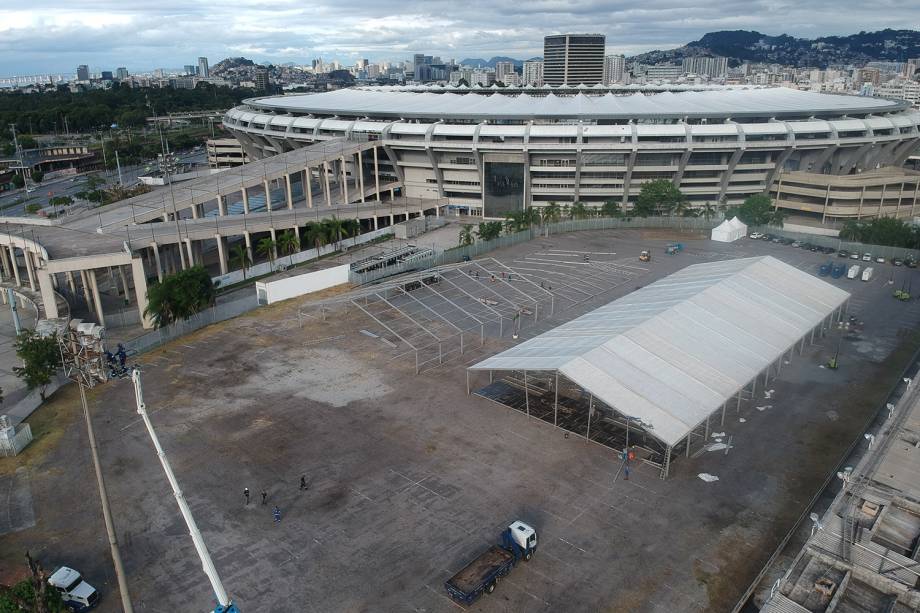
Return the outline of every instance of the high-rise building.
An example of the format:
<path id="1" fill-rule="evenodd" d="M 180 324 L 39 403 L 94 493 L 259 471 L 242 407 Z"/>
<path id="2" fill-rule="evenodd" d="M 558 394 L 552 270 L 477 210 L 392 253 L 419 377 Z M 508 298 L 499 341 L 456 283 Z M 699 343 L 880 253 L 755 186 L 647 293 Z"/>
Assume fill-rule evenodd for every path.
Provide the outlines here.
<path id="1" fill-rule="evenodd" d="M 541 61 L 532 60 L 530 61 L 525 61 L 523 67 L 523 83 L 526 85 L 539 86 L 543 86 L 543 75 L 544 63 Z"/>
<path id="2" fill-rule="evenodd" d="M 126 67 L 118 67 L 116 71 L 116 78 L 119 80 L 126 80 L 129 75 L 128 71 Z"/>
<path id="3" fill-rule="evenodd" d="M 917 72 L 920 71 L 920 58 L 912 58 L 907 60 L 904 67 L 904 76 L 909 79 L 913 79 L 918 78 Z"/>
<path id="4" fill-rule="evenodd" d="M 87 65 L 79 65 L 77 69 L 76 76 L 77 81 L 88 81 L 90 77 L 88 67 Z"/>
<path id="5" fill-rule="evenodd" d="M 507 84 L 508 76 L 514 74 L 514 64 L 511 62 L 496 62 L 495 67 L 495 80 L 505 84 Z"/>
<path id="6" fill-rule="evenodd" d="M 197 67 L 194 65 L 185 65 L 184 68 L 184 74 L 186 75 L 193 76 L 197 75 Z"/>
<path id="7" fill-rule="evenodd" d="M 565 34 L 546 36 L 544 40 L 544 60 L 543 77 L 546 84 L 555 86 L 584 84 L 589 86 L 598 84 L 603 80 L 604 64 L 605 36 L 600 34 Z"/>
<path id="8" fill-rule="evenodd" d="M 606 55 L 604 62 L 604 68 L 603 81 L 604 85 L 609 85 L 624 82 L 625 72 L 625 56 L 621 55 Z"/>
<path id="9" fill-rule="evenodd" d="M 101 71 L 100 78 L 104 81 L 112 81 L 113 79 L 113 73 L 110 71 Z"/>
<path id="10" fill-rule="evenodd" d="M 258 69 L 254 75 L 254 81 L 256 89 L 262 91 L 267 91 L 269 88 L 269 75 L 267 69 Z"/>
<path id="11" fill-rule="evenodd" d="M 210 77 L 208 61 L 207 57 L 198 57 L 198 76 L 202 78 L 208 78 Z"/>
<path id="12" fill-rule="evenodd" d="M 688 57 L 683 59 L 682 64 L 683 74 L 692 74 L 714 78 L 724 77 L 728 72 L 727 58 L 723 57 Z"/>
<path id="13" fill-rule="evenodd" d="M 470 79 L 469 82 L 471 86 L 480 85 L 484 87 L 491 86 L 495 81 L 495 73 L 492 69 L 485 68 L 481 69 L 475 69 L 471 71 Z"/>

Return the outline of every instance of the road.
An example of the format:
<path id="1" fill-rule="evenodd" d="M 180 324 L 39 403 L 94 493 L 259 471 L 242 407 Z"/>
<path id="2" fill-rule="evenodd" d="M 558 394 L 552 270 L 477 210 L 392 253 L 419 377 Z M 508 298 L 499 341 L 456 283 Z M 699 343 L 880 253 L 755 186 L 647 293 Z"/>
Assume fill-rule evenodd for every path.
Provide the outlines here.
<path id="1" fill-rule="evenodd" d="M 118 174 L 116 170 L 110 170 L 106 172 L 97 172 L 85 173 L 75 176 L 65 176 L 44 181 L 36 187 L 35 191 L 28 195 L 24 189 L 14 190 L 0 195 L 0 215 L 17 217 L 29 215 L 25 212 L 26 205 L 37 204 L 43 207 L 48 206 L 50 197 L 70 196 L 76 200 L 76 194 L 87 189 L 85 177 L 92 174 L 106 181 L 105 186 L 110 187 L 118 184 Z M 148 168 L 155 165 L 155 160 L 146 164 L 126 166 L 122 166 L 122 180 L 126 186 L 133 186 L 139 183 L 139 177 L 148 173 Z M 178 155 L 179 162 L 185 164 L 201 164 L 206 163 L 206 152 L 201 151 Z"/>

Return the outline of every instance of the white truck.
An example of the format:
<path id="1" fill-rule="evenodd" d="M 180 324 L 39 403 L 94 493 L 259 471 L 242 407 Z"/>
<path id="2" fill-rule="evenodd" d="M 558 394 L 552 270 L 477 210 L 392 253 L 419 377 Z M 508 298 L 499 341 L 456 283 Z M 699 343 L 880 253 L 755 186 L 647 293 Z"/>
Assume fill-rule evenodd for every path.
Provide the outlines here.
<path id="1" fill-rule="evenodd" d="M 847 273 L 847 279 L 855 279 L 859 277 L 860 272 L 861 268 L 860 265 L 853 264 L 849 269 Z"/>
<path id="2" fill-rule="evenodd" d="M 48 579 L 49 584 L 59 591 L 65 605 L 77 612 L 86 611 L 94 607 L 99 599 L 98 592 L 84 580 L 79 572 L 69 567 L 59 567 Z"/>
<path id="3" fill-rule="evenodd" d="M 863 270 L 861 278 L 862 281 L 867 282 L 871 280 L 874 271 L 873 267 L 868 267 Z"/>

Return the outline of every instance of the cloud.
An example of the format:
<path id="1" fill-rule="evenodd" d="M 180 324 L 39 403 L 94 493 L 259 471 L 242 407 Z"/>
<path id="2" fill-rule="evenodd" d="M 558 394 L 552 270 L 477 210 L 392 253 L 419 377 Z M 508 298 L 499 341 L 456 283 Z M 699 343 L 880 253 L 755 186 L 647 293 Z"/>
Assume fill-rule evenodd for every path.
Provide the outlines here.
<path id="1" fill-rule="evenodd" d="M 78 4 L 70 0 L 34 0 L 27 10 L 7 10 L 0 13 L 0 74 L 73 73 L 77 64 L 89 64 L 93 71 L 125 66 L 134 71 L 179 67 L 194 62 L 201 54 L 215 62 L 232 55 L 245 55 L 257 61 L 308 63 L 314 57 L 350 62 L 359 57 L 399 62 L 417 52 L 457 59 L 503 54 L 522 58 L 541 54 L 543 35 L 561 32 L 597 32 L 607 34 L 608 51 L 631 54 L 652 49 L 676 47 L 717 29 L 756 29 L 769 34 L 785 33 L 810 37 L 886 28 L 920 28 L 920 4 L 914 0 L 884 0 L 874 3 L 822 0 L 805 3 L 788 0 L 648 0 L 639 4 L 622 0 L 532 0 L 523 5 L 519 0 L 407 0 L 397 3 L 371 0 L 240 0 L 231 4 L 214 0 L 97 0 Z"/>

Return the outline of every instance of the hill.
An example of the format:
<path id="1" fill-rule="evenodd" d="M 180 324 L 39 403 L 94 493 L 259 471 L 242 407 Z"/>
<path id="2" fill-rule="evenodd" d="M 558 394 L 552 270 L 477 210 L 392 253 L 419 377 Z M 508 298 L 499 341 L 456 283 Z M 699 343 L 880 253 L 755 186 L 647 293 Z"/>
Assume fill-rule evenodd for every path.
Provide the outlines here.
<path id="1" fill-rule="evenodd" d="M 685 57 L 700 56 L 727 56 L 733 66 L 745 62 L 775 63 L 800 67 L 816 67 L 825 68 L 829 65 L 863 64 L 869 61 L 904 61 L 909 58 L 920 57 L 920 31 L 886 29 L 878 32 L 862 32 L 846 36 L 832 36 L 813 39 L 797 38 L 784 34 L 773 36 L 754 31 L 738 30 L 707 33 L 698 40 L 673 50 L 657 50 L 635 56 L 631 59 L 644 63 L 677 62 Z"/>

